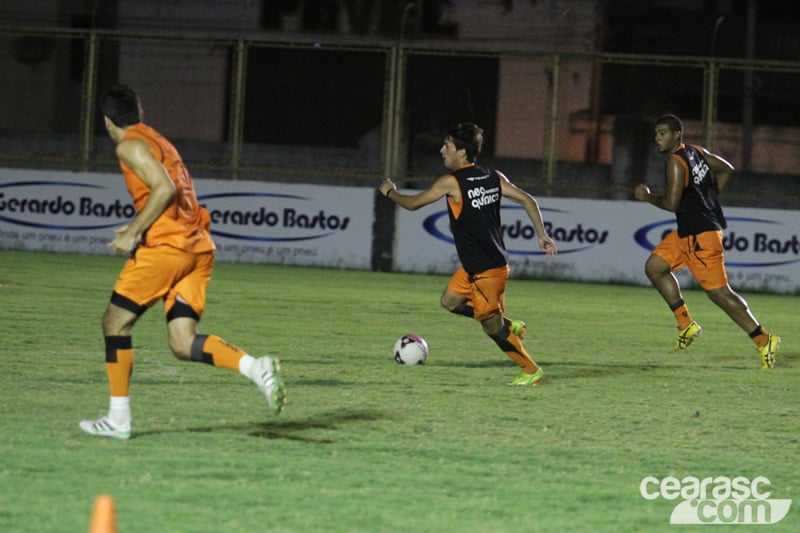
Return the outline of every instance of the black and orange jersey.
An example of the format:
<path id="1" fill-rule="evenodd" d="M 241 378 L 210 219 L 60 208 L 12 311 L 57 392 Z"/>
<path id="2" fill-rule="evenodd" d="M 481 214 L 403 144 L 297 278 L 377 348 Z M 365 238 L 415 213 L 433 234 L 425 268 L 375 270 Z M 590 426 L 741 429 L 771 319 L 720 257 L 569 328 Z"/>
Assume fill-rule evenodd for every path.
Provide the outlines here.
<path id="1" fill-rule="evenodd" d="M 502 236 L 500 209 L 502 194 L 499 176 L 492 170 L 472 164 L 454 172 L 453 177 L 457 182 L 461 195 L 461 202 L 455 202 L 452 198 L 448 198 L 448 209 L 451 231 L 453 235 L 458 256 L 464 269 L 472 275 L 494 268 L 501 267 L 508 264 L 508 256 Z"/>
<path id="2" fill-rule="evenodd" d="M 684 191 L 676 215 L 679 237 L 685 237 L 695 235 L 708 231 L 718 231 L 726 228 L 727 224 L 717 196 L 718 188 L 714 174 L 703 155 L 701 148 L 696 146 L 681 144 L 678 148 L 670 157 L 676 157 L 684 169 Z"/>

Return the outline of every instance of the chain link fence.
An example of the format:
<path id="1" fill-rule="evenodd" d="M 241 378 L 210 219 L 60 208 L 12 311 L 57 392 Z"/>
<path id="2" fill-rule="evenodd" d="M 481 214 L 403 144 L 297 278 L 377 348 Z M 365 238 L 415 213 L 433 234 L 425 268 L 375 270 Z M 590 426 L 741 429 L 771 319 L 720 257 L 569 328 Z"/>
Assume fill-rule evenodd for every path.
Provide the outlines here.
<path id="1" fill-rule="evenodd" d="M 140 94 L 147 121 L 176 144 L 194 175 L 205 178 L 271 180 L 358 186 L 371 185 L 389 175 L 405 186 L 422 187 L 444 170 L 438 153 L 444 131 L 456 121 L 474 121 L 486 129 L 486 142 L 480 162 L 504 170 L 514 181 L 537 195 L 629 199 L 635 182 L 662 183 L 663 161 L 654 148 L 652 123 L 661 113 L 672 112 L 684 118 L 687 142 L 703 144 L 731 161 L 739 170 L 725 203 L 795 209 L 800 198 L 800 108 L 796 105 L 800 87 L 800 63 L 589 53 L 547 53 L 411 44 L 396 41 L 284 40 L 223 35 L 133 33 L 120 31 L 44 30 L 0 28 L 0 164 L 8 167 L 116 171 L 117 163 L 96 106 L 101 91 L 117 82 L 130 84 Z"/>

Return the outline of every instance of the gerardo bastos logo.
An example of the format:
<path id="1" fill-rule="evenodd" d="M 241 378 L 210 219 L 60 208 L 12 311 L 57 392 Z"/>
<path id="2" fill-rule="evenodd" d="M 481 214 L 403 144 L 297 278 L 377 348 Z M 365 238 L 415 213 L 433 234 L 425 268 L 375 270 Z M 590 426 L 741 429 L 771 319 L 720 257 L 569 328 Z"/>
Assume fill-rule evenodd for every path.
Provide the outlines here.
<path id="1" fill-rule="evenodd" d="M 610 234 L 609 229 L 599 228 L 590 223 L 576 222 L 574 213 L 560 209 L 542 207 L 541 212 L 545 218 L 543 222 L 546 232 L 558 243 L 560 256 L 583 251 L 607 242 Z M 502 221 L 501 231 L 510 256 L 544 256 L 545 252 L 540 250 L 535 246 L 536 232 L 526 215 L 523 207 L 516 205 L 501 205 Z M 455 243 L 449 228 L 448 211 L 442 210 L 427 216 L 423 222 L 424 231 L 437 239 L 451 244 Z"/>
<path id="2" fill-rule="evenodd" d="M 787 265 L 800 262 L 800 239 L 796 231 L 796 225 L 778 220 L 740 216 L 726 217 L 729 224 L 723 238 L 723 246 L 726 252 L 726 266 L 740 268 L 760 268 Z M 634 234 L 634 239 L 637 244 L 646 250 L 652 251 L 660 239 L 675 227 L 675 221 L 671 219 L 652 223 L 637 229 Z"/>

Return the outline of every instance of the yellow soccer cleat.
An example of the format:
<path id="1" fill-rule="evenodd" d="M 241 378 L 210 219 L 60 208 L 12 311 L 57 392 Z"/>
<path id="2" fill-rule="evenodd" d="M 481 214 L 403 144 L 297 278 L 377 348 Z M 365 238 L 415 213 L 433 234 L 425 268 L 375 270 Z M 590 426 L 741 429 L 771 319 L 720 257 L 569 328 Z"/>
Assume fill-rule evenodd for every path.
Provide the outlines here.
<path id="1" fill-rule="evenodd" d="M 701 334 L 702 330 L 701 326 L 694 321 L 692 321 L 686 328 L 679 330 L 679 336 L 674 346 L 673 351 L 683 350 L 689 347 L 695 339 L 697 337 Z"/>
<path id="2" fill-rule="evenodd" d="M 527 330 L 527 326 L 525 322 L 520 320 L 511 320 L 509 326 L 509 330 L 521 339 L 524 339 Z"/>
<path id="3" fill-rule="evenodd" d="M 508 385 L 523 386 L 536 386 L 540 385 L 543 381 L 543 372 L 540 367 L 534 374 L 530 374 L 522 372 Z"/>
<path id="4" fill-rule="evenodd" d="M 758 348 L 759 355 L 761 360 L 762 368 L 773 368 L 775 361 L 775 354 L 781 341 L 780 337 L 770 334 L 768 337 L 768 342 L 763 346 Z"/>

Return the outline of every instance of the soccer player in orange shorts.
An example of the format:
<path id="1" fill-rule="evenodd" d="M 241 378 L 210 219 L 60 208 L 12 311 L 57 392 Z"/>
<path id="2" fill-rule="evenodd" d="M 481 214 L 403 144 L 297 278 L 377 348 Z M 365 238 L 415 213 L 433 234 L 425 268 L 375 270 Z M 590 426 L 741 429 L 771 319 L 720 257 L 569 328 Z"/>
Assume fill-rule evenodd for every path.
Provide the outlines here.
<path id="1" fill-rule="evenodd" d="M 126 186 L 134 203 L 136 215 L 128 225 L 116 230 L 116 235 L 109 245 L 115 252 L 128 257 L 120 273 L 102 320 L 105 348 L 106 369 L 110 388 L 109 412 L 97 419 L 80 421 L 80 428 L 91 435 L 128 440 L 131 434 L 130 384 L 133 365 L 132 330 L 139 317 L 160 299 L 164 302 L 169 346 L 179 360 L 198 362 L 239 372 L 254 382 L 265 396 L 270 410 L 276 414 L 282 410 L 285 394 L 279 359 L 268 356 L 256 358 L 217 336 L 201 334 L 198 325 L 205 307 L 207 287 L 213 270 L 215 246 L 210 235 L 210 215 L 198 203 L 192 179 L 175 147 L 156 131 L 142 122 L 142 111 L 138 95 L 129 87 L 120 85 L 111 88 L 101 97 L 100 105 L 107 130 L 115 145 Z"/>
<path id="2" fill-rule="evenodd" d="M 501 197 L 505 197 L 523 206 L 534 227 L 540 248 L 549 256 L 557 254 L 556 246 L 546 231 L 537 202 L 531 195 L 512 184 L 502 172 L 476 165 L 476 159 L 483 144 L 483 130 L 473 123 L 461 123 L 447 131 L 440 151 L 444 164 L 453 173 L 440 176 L 430 188 L 417 194 L 407 195 L 398 192 L 394 183 L 388 179 L 380 183 L 379 192 L 403 208 L 414 210 L 446 197 L 451 229 L 461 265 L 451 278 L 440 299 L 441 305 L 451 312 L 473 318 L 481 323 L 484 331 L 508 357 L 520 367 L 520 374 L 509 384 L 516 385 L 539 385 L 543 378 L 543 371 L 528 354 L 521 342 L 527 327 L 524 322 L 511 320 L 504 316 L 505 291 L 509 277 L 508 256 L 501 233 L 500 212 Z"/>
<path id="3" fill-rule="evenodd" d="M 780 337 L 771 334 L 760 325 L 752 314 L 746 301 L 730 287 L 724 265 L 723 231 L 727 225 L 717 197 L 731 179 L 734 167 L 727 161 L 703 147 L 683 144 L 683 123 L 674 115 L 664 115 L 655 122 L 655 139 L 659 152 L 666 154 L 666 192 L 654 195 L 646 185 L 640 183 L 635 190 L 635 198 L 676 214 L 677 230 L 670 232 L 654 249 L 645 266 L 646 274 L 673 312 L 677 322 L 679 334 L 674 350 L 682 350 L 688 347 L 703 329 L 693 320 L 685 303 L 673 271 L 686 267 L 710 299 L 747 333 L 757 348 L 763 368 L 773 368 Z"/>

